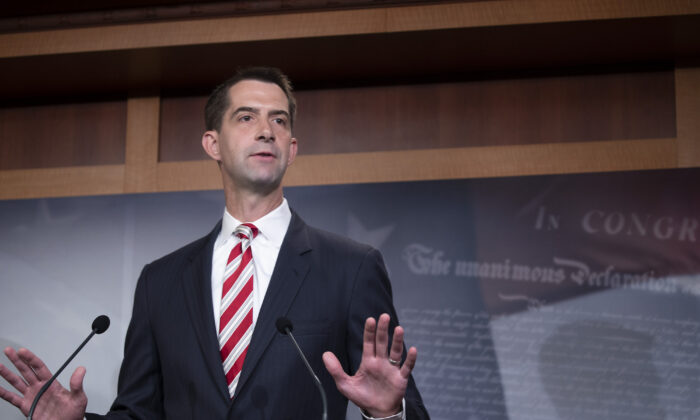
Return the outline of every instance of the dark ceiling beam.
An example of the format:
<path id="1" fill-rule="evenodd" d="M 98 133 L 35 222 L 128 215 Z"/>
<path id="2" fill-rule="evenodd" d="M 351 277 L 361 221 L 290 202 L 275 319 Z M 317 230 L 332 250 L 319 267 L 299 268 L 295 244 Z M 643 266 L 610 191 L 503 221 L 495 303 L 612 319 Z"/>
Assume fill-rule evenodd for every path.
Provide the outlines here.
<path id="1" fill-rule="evenodd" d="M 108 0 L 96 2 L 90 2 L 78 0 L 55 2 L 28 1 L 24 2 L 14 2 L 0 8 L 0 33 L 55 29 L 61 29 L 100 25 L 166 21 L 185 19 L 220 17 L 321 10 L 360 8 L 436 3 L 446 3 L 442 0 L 262 0 L 208 1 L 193 2 L 192 0 Z"/>

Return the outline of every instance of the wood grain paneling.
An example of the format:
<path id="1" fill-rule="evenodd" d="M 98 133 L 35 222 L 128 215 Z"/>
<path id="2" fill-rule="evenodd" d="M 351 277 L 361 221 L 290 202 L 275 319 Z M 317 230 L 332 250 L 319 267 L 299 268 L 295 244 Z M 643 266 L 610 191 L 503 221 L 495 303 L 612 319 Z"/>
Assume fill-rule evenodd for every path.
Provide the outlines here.
<path id="1" fill-rule="evenodd" d="M 428 85 L 366 88 L 310 92 L 301 92 L 299 96 L 299 124 L 296 134 L 300 141 L 301 153 L 338 153 L 497 145 L 505 145 L 675 137 L 675 124 L 673 71 L 661 72 L 516 79 Z"/>
<path id="2" fill-rule="evenodd" d="M 285 186 L 380 182 L 555 174 L 676 168 L 678 151 L 675 139 L 638 140 L 462 148 L 325 155 L 299 156 L 285 178 Z M 0 199 L 11 199 L 124 193 L 124 165 L 105 165 L 98 167 L 66 168 L 0 171 Z M 221 177 L 218 167 L 213 161 L 161 162 L 157 166 L 158 191 L 176 191 L 221 189 Z"/>
<path id="3" fill-rule="evenodd" d="M 126 101 L 108 101 L 106 102 L 93 102 L 10 107 L 0 108 L 0 170 L 115 164 L 123 163 L 125 154 Z"/>
<path id="4" fill-rule="evenodd" d="M 300 115 L 295 131 L 302 153 L 288 174 L 285 185 L 302 185 L 652 169 L 700 166 L 700 139 L 697 59 L 700 55 L 700 0 L 474 0 L 439 4 L 209 18 L 0 34 L 0 106 L 0 198 L 17 198 L 221 188 L 220 171 L 201 151 L 203 97 L 197 96 L 229 76 L 235 67 L 261 62 L 283 68 L 299 88 Z M 130 96 L 128 101 L 77 102 L 70 98 L 115 98 Z"/>
<path id="5" fill-rule="evenodd" d="M 675 137 L 674 72 L 666 71 L 500 80 L 485 80 L 469 82 L 299 91 L 297 95 L 299 113 L 295 136 L 299 139 L 301 155 L 504 145 Z M 160 161 L 180 161 L 205 159 L 199 140 L 204 129 L 202 111 L 205 101 L 202 96 L 163 99 L 161 129 Z"/>
<path id="6" fill-rule="evenodd" d="M 677 151 L 675 139 L 646 139 L 618 141 L 501 146 L 377 152 L 298 156 L 285 177 L 284 184 L 288 186 L 406 181 L 444 179 L 492 177 L 639 170 L 664 169 L 675 168 Z M 173 162 L 159 163 L 158 168 L 159 190 L 164 191 L 221 189 L 221 175 L 215 163 L 211 161 Z"/>
<path id="7" fill-rule="evenodd" d="M 156 96 L 149 97 L 138 97 L 130 98 L 127 103 L 127 111 L 126 154 L 124 188 L 124 192 L 136 192 L 157 191 L 157 177 L 156 170 L 158 150 L 160 97 Z"/>
<path id="8" fill-rule="evenodd" d="M 97 2 L 87 2 L 83 0 L 63 0 L 59 2 L 34 1 L 24 2 L 7 2 L 0 10 L 0 32 L 53 29 L 123 23 L 170 21 L 197 18 L 219 18 L 223 16 L 245 16 L 256 14 L 286 13 L 303 11 L 324 10 L 331 4 L 334 9 L 342 9 L 427 3 L 439 3 L 450 0 L 335 0 L 331 2 L 327 0 L 301 0 L 267 1 L 254 0 L 216 1 L 198 0 L 195 5 L 192 0 L 104 0 Z"/>
<path id="9" fill-rule="evenodd" d="M 700 2 L 685 0 L 530 0 L 505 0 L 501 1 L 472 1 L 408 7 L 393 7 L 236 17 L 203 20 L 195 19 L 173 22 L 162 22 L 39 31 L 24 33 L 0 34 L 0 58 L 35 55 L 143 48 L 167 46 L 249 41 L 367 33 L 385 33 L 467 27 L 595 20 L 671 16 L 700 13 Z"/>
<path id="10" fill-rule="evenodd" d="M 123 193 L 124 165 L 103 165 L 99 166 L 91 166 L 64 168 L 29 169 L 0 171 L 0 199 L 18 199 L 52 197 L 81 196 Z"/>
<path id="11" fill-rule="evenodd" d="M 583 0 L 538 0 L 530 1 L 515 0 L 491 2 L 480 1 L 466 2 L 454 2 L 440 5 L 414 6 L 390 9 L 387 21 L 387 31 L 419 30 L 473 26 L 484 26 L 592 20 L 597 19 L 613 19 L 698 13 L 700 12 L 700 3 L 694 1 L 658 0 L 615 1 Z"/>
<path id="12" fill-rule="evenodd" d="M 188 96 L 184 97 L 163 97 L 161 101 L 159 153 L 159 161 L 163 162 L 193 160 L 204 160 L 209 159 L 201 145 L 201 138 L 205 130 L 204 117 L 204 108 L 207 98 L 198 96 Z"/>
<path id="13" fill-rule="evenodd" d="M 677 117 L 678 137 L 677 135 L 678 149 L 678 167 L 700 167 L 700 67 L 681 67 L 676 69 L 676 89 Z"/>
<path id="14" fill-rule="evenodd" d="M 221 174 L 217 164 L 212 160 L 206 161 L 176 162 L 166 162 L 158 164 L 158 185 L 159 191 L 176 191 L 223 189 Z"/>
<path id="15" fill-rule="evenodd" d="M 195 19 L 172 22 L 140 23 L 119 25 L 39 31 L 27 33 L 0 34 L 0 58 L 50 54 L 58 54 L 111 50 L 118 50 L 161 47 L 179 45 L 191 45 L 233 42 L 350 34 L 384 32 L 386 27 L 386 9 L 376 9 L 281 14 L 277 15 L 235 17 L 203 20 Z"/>
<path id="16" fill-rule="evenodd" d="M 466 74 L 490 75 L 494 72 L 596 66 L 633 65 L 654 62 L 671 63 L 700 54 L 700 1 L 626 0 L 501 0 L 457 2 L 432 6 L 394 7 L 226 18 L 196 19 L 181 21 L 0 34 L 0 80 L 11 80 L 15 83 L 0 84 L 0 98 L 59 97 L 66 95 L 122 94 L 143 89 L 160 89 L 164 92 L 181 89 L 207 90 L 228 76 L 236 66 L 262 63 L 283 68 L 298 86 L 326 87 L 372 83 L 376 85 L 432 80 L 453 80 Z"/>
<path id="17" fill-rule="evenodd" d="M 347 154 L 343 155 L 316 155 L 299 157 L 288 173 L 285 185 L 313 185 L 447 179 L 516 176 L 674 168 L 676 164 L 676 147 L 674 139 L 651 139 L 645 140 L 501 146 L 495 147 L 475 147 Z"/>

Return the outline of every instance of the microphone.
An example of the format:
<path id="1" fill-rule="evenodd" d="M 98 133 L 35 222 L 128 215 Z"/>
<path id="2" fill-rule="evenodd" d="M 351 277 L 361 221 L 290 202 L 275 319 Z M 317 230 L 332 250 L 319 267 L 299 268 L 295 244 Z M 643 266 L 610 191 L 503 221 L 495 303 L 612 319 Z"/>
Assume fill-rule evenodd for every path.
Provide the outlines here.
<path id="1" fill-rule="evenodd" d="M 294 337 L 292 333 L 293 325 L 289 319 L 285 317 L 281 317 L 276 320 L 276 325 L 277 329 L 281 334 L 289 336 L 297 350 L 301 358 L 304 362 L 310 374 L 313 378 L 321 394 L 323 406 L 322 420 L 327 420 L 328 417 L 327 412 L 327 400 L 325 391 L 319 379 L 314 372 Z"/>
<path id="2" fill-rule="evenodd" d="M 49 380 L 42 387 L 34 399 L 27 419 L 32 420 L 33 415 L 39 400 L 41 397 L 52 383 L 77 354 L 95 334 L 102 334 L 107 330 L 110 324 L 110 319 L 105 315 L 101 315 L 94 319 L 92 326 L 92 331 L 88 336 L 69 358 Z"/>

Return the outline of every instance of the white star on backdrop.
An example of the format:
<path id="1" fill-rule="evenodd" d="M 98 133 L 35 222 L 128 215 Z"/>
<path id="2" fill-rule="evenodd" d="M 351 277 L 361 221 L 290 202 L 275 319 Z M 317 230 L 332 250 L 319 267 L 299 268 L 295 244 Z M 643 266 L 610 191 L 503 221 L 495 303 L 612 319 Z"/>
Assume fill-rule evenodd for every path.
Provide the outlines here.
<path id="1" fill-rule="evenodd" d="M 359 242 L 365 243 L 375 248 L 379 249 L 388 238 L 395 228 L 393 224 L 373 229 L 367 229 L 355 215 L 349 212 L 347 227 L 347 235 L 351 238 Z"/>

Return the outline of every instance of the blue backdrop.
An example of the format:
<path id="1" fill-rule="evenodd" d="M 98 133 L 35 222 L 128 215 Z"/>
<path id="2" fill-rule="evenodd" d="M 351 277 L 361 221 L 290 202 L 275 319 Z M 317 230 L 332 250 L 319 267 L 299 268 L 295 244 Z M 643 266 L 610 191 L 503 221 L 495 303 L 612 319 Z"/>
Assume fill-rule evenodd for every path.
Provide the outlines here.
<path id="1" fill-rule="evenodd" d="M 407 344 L 419 347 L 419 359 L 414 374 L 432 417 L 437 420 L 492 419 L 619 419 L 698 418 L 700 410 L 700 170 L 683 170 L 287 188 L 285 194 L 293 208 L 310 224 L 342 234 L 381 249 L 389 270 L 400 320 L 407 330 Z M 112 318 L 112 329 L 92 342 L 61 377 L 63 384 L 77 364 L 87 366 L 86 386 L 90 411 L 106 411 L 116 392 L 116 380 L 135 282 L 143 265 L 208 232 L 223 213 L 223 195 L 218 191 L 8 201 L 0 202 L 0 345 L 29 346 L 54 370 L 87 334 L 93 317 L 104 312 Z M 10 404 L 0 403 L 0 418 L 22 419 Z"/>

